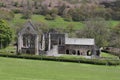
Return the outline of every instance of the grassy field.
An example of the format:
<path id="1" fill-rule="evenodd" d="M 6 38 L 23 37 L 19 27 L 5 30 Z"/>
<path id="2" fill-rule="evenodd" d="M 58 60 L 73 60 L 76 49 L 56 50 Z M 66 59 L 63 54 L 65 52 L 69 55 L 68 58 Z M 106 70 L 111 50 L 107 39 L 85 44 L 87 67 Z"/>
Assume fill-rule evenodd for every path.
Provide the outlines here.
<path id="1" fill-rule="evenodd" d="M 85 25 L 83 23 L 79 22 L 69 22 L 62 20 L 64 19 L 59 16 L 54 20 L 45 20 L 45 17 L 41 15 L 33 15 L 31 20 L 34 22 L 36 22 L 40 23 L 41 22 L 47 24 L 48 26 L 53 28 L 56 27 L 66 28 L 67 26 L 72 25 L 76 28 L 74 29 L 79 29 L 83 27 Z M 21 18 L 21 14 L 16 14 L 14 20 L 12 21 L 13 25 L 25 24 L 24 23 L 28 20 L 22 19 Z"/>
<path id="2" fill-rule="evenodd" d="M 104 52 L 102 52 L 100 56 L 103 57 L 111 58 L 116 59 L 119 57 L 106 53 Z"/>
<path id="3" fill-rule="evenodd" d="M 83 28 L 84 26 L 83 22 L 76 22 L 72 21 L 70 22 L 64 21 L 64 19 L 59 16 L 54 20 L 49 21 L 51 20 L 45 20 L 45 17 L 41 15 L 33 15 L 31 20 L 34 22 L 40 23 L 41 22 L 46 24 L 50 27 L 54 28 L 58 27 L 56 28 L 62 28 L 66 29 L 66 27 L 71 25 L 74 26 L 75 29 L 77 30 Z M 21 18 L 22 15 L 20 14 L 15 14 L 15 17 L 11 23 L 11 25 L 14 25 L 12 26 L 18 27 L 24 24 L 27 20 Z M 119 23 L 120 23 L 120 21 L 111 21 L 113 20 L 109 21 L 110 27 L 114 27 L 115 26 Z"/>
<path id="4" fill-rule="evenodd" d="M 120 78 L 119 73 L 120 75 L 120 66 L 100 66 L 94 65 L 82 64 L 74 63 L 60 62 L 44 61 L 30 60 L 20 59 L 4 58 L 0 57 L 0 80 L 119 80 Z"/>

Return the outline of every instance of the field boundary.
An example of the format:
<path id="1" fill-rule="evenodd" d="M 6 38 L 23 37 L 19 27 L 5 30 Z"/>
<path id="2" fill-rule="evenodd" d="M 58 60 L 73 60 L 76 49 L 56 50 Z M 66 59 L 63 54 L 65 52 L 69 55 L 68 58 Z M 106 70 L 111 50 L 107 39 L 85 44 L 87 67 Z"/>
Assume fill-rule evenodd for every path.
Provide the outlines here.
<path id="1" fill-rule="evenodd" d="M 79 58 L 66 58 L 62 57 L 48 56 L 43 56 L 29 55 L 20 55 L 10 54 L 6 54 L 0 53 L 0 57 L 16 58 L 25 59 L 38 60 L 54 61 L 63 62 L 67 62 L 80 63 L 92 64 L 97 65 L 101 65 L 114 66 L 120 65 L 120 60 L 114 60 L 100 59 L 93 59 Z"/>

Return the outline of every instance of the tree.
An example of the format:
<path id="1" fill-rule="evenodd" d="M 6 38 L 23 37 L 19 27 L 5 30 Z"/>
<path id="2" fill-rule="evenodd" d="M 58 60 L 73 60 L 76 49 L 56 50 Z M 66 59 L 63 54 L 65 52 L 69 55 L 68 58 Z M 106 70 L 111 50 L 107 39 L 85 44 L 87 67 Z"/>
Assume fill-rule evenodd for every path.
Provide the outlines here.
<path id="1" fill-rule="evenodd" d="M 58 7 L 58 13 L 61 17 L 62 16 L 64 15 L 64 11 L 67 7 L 65 3 L 63 4 L 62 5 Z"/>
<path id="2" fill-rule="evenodd" d="M 67 21 L 71 22 L 72 20 L 72 19 L 71 15 L 67 14 L 65 15 L 64 16 L 64 20 Z"/>
<path id="3" fill-rule="evenodd" d="M 67 32 L 70 38 L 71 37 L 76 37 L 75 31 L 76 31 L 74 26 L 75 25 L 71 23 L 69 24 L 68 25 L 66 28 L 65 32 Z"/>
<path id="4" fill-rule="evenodd" d="M 9 21 L 13 19 L 14 17 L 14 13 L 11 11 L 6 10 L 2 9 L 4 10 L 0 9 L 0 19 L 9 20 Z"/>
<path id="5" fill-rule="evenodd" d="M 29 1 L 29 0 L 27 2 L 27 4 L 25 8 L 24 6 L 23 14 L 22 18 L 26 19 L 30 19 L 32 16 L 33 11 L 32 13 L 32 7 Z"/>
<path id="6" fill-rule="evenodd" d="M 4 20 L 0 20 L 0 48 L 3 48 L 9 45 L 9 44 L 12 40 L 12 31 L 10 27 L 8 25 Z"/>
<path id="7" fill-rule="evenodd" d="M 78 35 L 79 37 L 90 38 L 94 38 L 97 46 L 100 47 L 108 46 L 109 42 L 108 44 L 109 34 L 110 34 L 109 31 L 108 25 L 107 21 L 106 21 L 102 18 L 94 18 L 96 19 L 91 19 L 87 21 L 85 21 L 85 26 L 79 33 L 78 31 Z"/>
<path id="8" fill-rule="evenodd" d="M 110 42 L 110 46 L 114 47 L 118 47 L 119 49 L 120 45 L 120 24 L 118 24 L 118 25 L 112 28 L 111 31 Z"/>
<path id="9" fill-rule="evenodd" d="M 41 5 L 41 15 L 47 15 L 49 12 L 48 6 L 46 5 Z"/>

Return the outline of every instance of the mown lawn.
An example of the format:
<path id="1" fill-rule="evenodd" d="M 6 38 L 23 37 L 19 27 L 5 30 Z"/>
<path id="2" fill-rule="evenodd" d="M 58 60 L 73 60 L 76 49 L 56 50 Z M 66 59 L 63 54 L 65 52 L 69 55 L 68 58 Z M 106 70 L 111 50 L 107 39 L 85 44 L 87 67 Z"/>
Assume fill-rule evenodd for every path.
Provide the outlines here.
<path id="1" fill-rule="evenodd" d="M 120 66 L 100 66 L 94 65 L 82 64 L 74 63 L 60 62 L 44 61 L 32 60 L 18 59 L 8 58 L 4 58 L 0 57 L 0 80 L 119 80 L 120 78 L 119 73 L 120 75 Z"/>

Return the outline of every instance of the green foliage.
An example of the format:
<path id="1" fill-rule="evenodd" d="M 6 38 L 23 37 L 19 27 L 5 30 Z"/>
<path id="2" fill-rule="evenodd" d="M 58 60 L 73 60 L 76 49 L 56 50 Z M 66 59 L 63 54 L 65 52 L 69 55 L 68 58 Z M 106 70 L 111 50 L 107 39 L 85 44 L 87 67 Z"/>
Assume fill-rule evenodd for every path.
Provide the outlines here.
<path id="1" fill-rule="evenodd" d="M 109 53 L 101 52 L 100 57 L 103 57 L 111 59 L 117 59 L 118 57 Z"/>
<path id="2" fill-rule="evenodd" d="M 0 2 L 0 7 L 5 7 L 5 4 L 2 2 Z"/>
<path id="3" fill-rule="evenodd" d="M 47 5 L 42 5 L 41 8 L 41 13 L 40 11 L 41 15 L 47 15 L 49 13 L 49 9 L 48 9 Z"/>
<path id="4" fill-rule="evenodd" d="M 84 21 L 85 19 L 85 15 L 84 17 L 83 11 L 82 13 L 80 8 L 75 8 L 77 9 L 72 9 L 67 13 L 71 13 L 69 14 L 71 15 L 73 20 L 76 21 Z"/>
<path id="5" fill-rule="evenodd" d="M 9 45 L 9 44 L 12 40 L 12 31 L 8 25 L 4 20 L 0 20 L 0 48 L 3 48 Z"/>
<path id="6" fill-rule="evenodd" d="M 116 47 L 119 48 L 120 46 L 120 24 L 118 24 L 118 25 L 112 28 L 111 31 L 110 42 L 110 46 Z"/>
<path id="7" fill-rule="evenodd" d="M 61 57 L 47 56 L 42 56 L 28 55 L 21 55 L 7 54 L 0 54 L 0 56 L 5 57 L 19 58 L 30 59 L 37 60 L 41 60 L 54 61 L 67 62 L 81 63 L 93 64 L 98 65 L 120 65 L 120 61 L 116 59 L 117 60 L 112 60 L 106 59 L 108 60 L 104 59 L 93 59 L 79 58 L 74 58 L 70 57 L 72 58 Z"/>
<path id="8" fill-rule="evenodd" d="M 66 27 L 65 32 L 67 32 L 69 36 L 70 37 L 76 37 L 75 30 L 76 32 L 74 25 L 75 24 L 70 24 Z"/>
<path id="9" fill-rule="evenodd" d="M 67 7 L 65 3 L 63 4 L 62 5 L 58 7 L 58 14 L 61 16 L 63 16 L 66 8 Z"/>
<path id="10" fill-rule="evenodd" d="M 45 19 L 48 20 L 54 20 L 55 18 L 48 14 L 48 15 L 45 16 Z"/>
<path id="11" fill-rule="evenodd" d="M 111 9 L 111 10 L 107 12 L 110 14 L 111 14 L 111 18 L 114 20 L 120 20 L 120 0 L 115 0 L 115 1 L 107 3 L 107 2 L 100 3 L 102 4 L 107 8 Z"/>
<path id="12" fill-rule="evenodd" d="M 15 14 L 23 12 L 19 9 L 12 9 L 12 10 Z"/>
<path id="13" fill-rule="evenodd" d="M 69 15 L 64 15 L 64 20 L 70 22 L 72 21 L 72 17 L 68 14 Z"/>
<path id="14" fill-rule="evenodd" d="M 18 7 L 19 3 L 17 2 L 13 2 L 13 6 Z"/>
<path id="15" fill-rule="evenodd" d="M 21 18 L 26 19 L 31 19 L 32 15 L 32 12 L 29 10 L 24 10 L 24 11 Z"/>
<path id="16" fill-rule="evenodd" d="M 79 37 L 90 38 L 94 38 L 97 46 L 99 47 L 108 46 L 109 42 L 108 42 L 110 34 L 110 31 L 108 27 L 108 25 L 109 27 L 108 22 L 101 18 L 94 18 L 96 19 L 91 19 L 85 22 L 85 27 L 80 31 L 79 31 L 78 35 Z"/>

